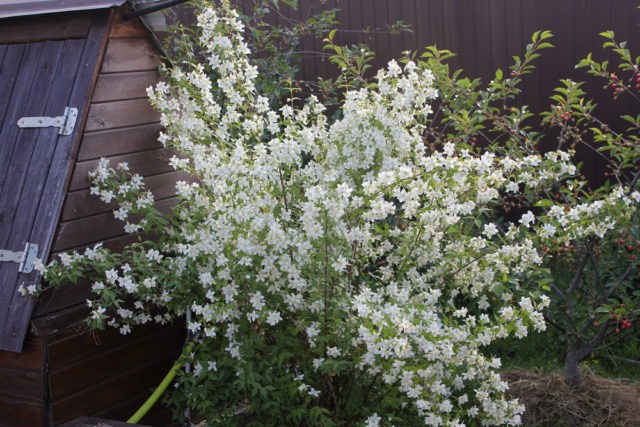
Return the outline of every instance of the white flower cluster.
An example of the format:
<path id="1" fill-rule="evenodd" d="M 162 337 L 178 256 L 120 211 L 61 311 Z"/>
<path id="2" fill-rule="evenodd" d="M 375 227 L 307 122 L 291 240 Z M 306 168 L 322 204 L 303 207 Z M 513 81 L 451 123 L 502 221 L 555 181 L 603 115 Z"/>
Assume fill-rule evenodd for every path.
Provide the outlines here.
<path id="1" fill-rule="evenodd" d="M 615 221 L 590 222 L 598 212 L 637 202 L 620 192 L 603 201 L 575 207 L 551 207 L 548 217 L 538 218 L 530 211 L 509 226 L 494 223 L 483 214 L 503 197 L 539 190 L 576 171 L 567 153 L 558 152 L 514 158 L 485 154 L 479 157 L 448 144 L 440 152 L 428 153 L 423 142 L 424 123 L 436 94 L 430 72 L 409 61 L 403 67 L 393 61 L 376 75 L 376 87 L 346 92 L 342 119 L 330 124 L 322 105 L 313 97 L 301 108 L 286 106 L 275 112 L 253 87 L 256 71 L 247 58 L 248 49 L 241 36 L 242 26 L 234 11 L 205 9 L 198 19 L 207 64 L 168 70 L 169 79 L 148 91 L 166 129 L 160 140 L 179 152 L 170 164 L 195 176 L 195 181 L 178 183 L 177 190 L 183 201 L 175 230 L 162 230 L 173 239 L 171 244 L 145 252 L 137 262 L 108 270 L 104 279 L 93 284 L 93 290 L 103 298 L 109 287 L 136 301 L 133 308 L 117 307 L 108 322 L 128 334 L 130 326 L 151 321 L 162 323 L 190 309 L 189 331 L 203 341 L 222 339 L 227 356 L 236 360 L 241 371 L 242 349 L 247 333 L 296 326 L 312 357 L 307 378 L 313 378 L 329 360 L 354 360 L 362 372 L 395 387 L 427 425 L 518 424 L 524 407 L 503 397 L 507 386 L 498 376 L 499 360 L 487 357 L 482 349 L 499 338 L 526 336 L 530 328 L 545 329 L 541 312 L 549 299 L 533 300 L 520 292 L 519 283 L 542 261 L 528 233 L 535 228 L 543 238 L 603 235 Z M 111 177 L 127 169 L 121 164 L 116 172 L 103 161 L 93 176 L 95 193 L 108 203 L 118 194 L 137 194 L 113 213 L 126 221 L 132 207 L 145 208 L 153 203 L 138 177 L 114 187 Z M 317 398 L 322 384 L 305 383 L 304 366 L 295 366 L 299 392 Z M 104 306 L 92 306 L 94 319 L 108 319 Z M 205 365 L 218 369 L 220 360 L 199 360 L 198 376 Z M 382 417 L 373 412 L 365 424 L 378 425 Z M 156 306 L 175 307 L 162 314 L 152 312 Z M 160 271 L 170 272 L 171 279 L 159 280 Z M 128 223 L 129 231 L 136 231 L 141 225 Z"/>

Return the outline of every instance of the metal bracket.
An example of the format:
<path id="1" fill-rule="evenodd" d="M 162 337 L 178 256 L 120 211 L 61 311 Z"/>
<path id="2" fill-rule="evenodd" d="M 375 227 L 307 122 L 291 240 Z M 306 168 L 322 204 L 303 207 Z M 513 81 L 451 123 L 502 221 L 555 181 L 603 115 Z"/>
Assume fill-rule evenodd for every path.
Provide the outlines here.
<path id="1" fill-rule="evenodd" d="M 34 267 L 34 262 L 37 256 L 38 250 L 39 249 L 38 244 L 26 242 L 24 251 L 13 251 L 0 249 L 0 262 L 14 262 L 20 264 L 18 271 L 21 273 L 30 273 Z"/>
<path id="2" fill-rule="evenodd" d="M 23 117 L 18 120 L 17 125 L 22 128 L 60 127 L 59 134 L 62 135 L 69 135 L 73 132 L 78 114 L 78 109 L 76 108 L 65 107 L 64 115 L 56 117 Z"/>

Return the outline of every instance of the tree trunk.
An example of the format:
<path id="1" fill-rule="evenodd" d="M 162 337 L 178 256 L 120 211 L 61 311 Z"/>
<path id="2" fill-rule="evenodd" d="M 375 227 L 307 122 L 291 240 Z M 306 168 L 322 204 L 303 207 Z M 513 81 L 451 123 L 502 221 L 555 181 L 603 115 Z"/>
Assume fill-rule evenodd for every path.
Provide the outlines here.
<path id="1" fill-rule="evenodd" d="M 582 380 L 579 367 L 579 363 L 581 359 L 574 345 L 570 342 L 569 348 L 565 356 L 564 362 L 565 380 L 570 387 L 575 389 L 581 386 Z"/>

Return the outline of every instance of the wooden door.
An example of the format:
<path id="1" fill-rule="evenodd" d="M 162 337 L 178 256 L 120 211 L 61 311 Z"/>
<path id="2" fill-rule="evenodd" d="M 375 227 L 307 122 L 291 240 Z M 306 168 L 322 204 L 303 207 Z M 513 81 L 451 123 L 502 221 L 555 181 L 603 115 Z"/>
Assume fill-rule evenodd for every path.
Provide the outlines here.
<path id="1" fill-rule="evenodd" d="M 103 34 L 106 27 L 106 17 L 93 18 L 93 23 L 85 37 L 0 45 L 0 250 L 23 251 L 27 242 L 38 245 L 38 258 L 46 260 L 60 212 L 78 135 L 84 121 L 90 90 L 97 71 L 97 63 L 104 45 Z M 21 296 L 19 287 L 36 283 L 39 279 L 37 271 L 21 274 L 18 263 L 0 261 L 0 349 L 20 352 L 34 303 L 32 298 Z M 55 117 L 63 115 L 66 107 L 77 108 L 79 113 L 74 130 L 67 135 L 61 134 L 58 127 L 21 128 L 17 124 L 22 117 Z"/>

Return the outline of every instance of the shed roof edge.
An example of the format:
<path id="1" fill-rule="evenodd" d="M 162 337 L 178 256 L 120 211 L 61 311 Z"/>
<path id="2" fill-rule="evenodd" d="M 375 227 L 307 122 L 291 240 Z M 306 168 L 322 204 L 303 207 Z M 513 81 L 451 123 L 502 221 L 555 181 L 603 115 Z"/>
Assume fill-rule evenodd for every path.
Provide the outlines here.
<path id="1" fill-rule="evenodd" d="M 8 0 L 0 0 L 0 19 L 4 18 L 37 15 L 55 13 L 89 10 L 102 9 L 121 6 L 127 0 L 46 0 L 30 1 Z"/>

